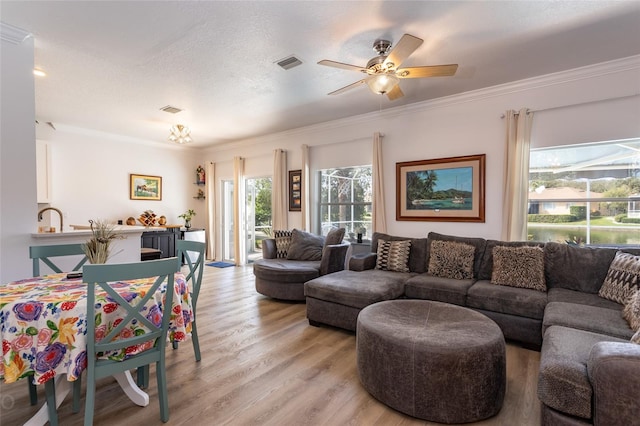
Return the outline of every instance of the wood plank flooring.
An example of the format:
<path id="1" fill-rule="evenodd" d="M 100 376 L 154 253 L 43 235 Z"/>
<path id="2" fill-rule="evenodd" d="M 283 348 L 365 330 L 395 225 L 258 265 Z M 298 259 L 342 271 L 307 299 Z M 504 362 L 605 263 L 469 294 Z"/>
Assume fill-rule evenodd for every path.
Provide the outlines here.
<path id="1" fill-rule="evenodd" d="M 199 304 L 198 319 L 202 361 L 195 363 L 191 341 L 183 342 L 177 350 L 168 349 L 167 355 L 170 414 L 169 425 L 425 425 L 432 424 L 402 414 L 378 402 L 363 389 L 357 376 L 354 334 L 332 328 L 309 326 L 305 316 L 305 304 L 274 301 L 256 293 L 251 267 L 214 268 L 206 266 Z M 503 408 L 498 415 L 476 425 L 540 425 L 540 405 L 536 393 L 539 353 L 508 343 L 507 348 L 507 390 Z M 153 366 L 149 388 L 150 404 L 146 407 L 139 407 L 130 402 L 110 377 L 99 382 L 96 398 L 95 425 L 161 425 Z M 0 426 L 21 425 L 39 409 L 29 405 L 26 384 L 21 381 L 13 384 L 0 384 Z M 84 402 L 80 413 L 73 414 L 68 397 L 58 410 L 61 425 L 79 425 L 83 424 Z M 40 385 L 39 394 L 40 404 L 44 399 L 44 389 Z"/>

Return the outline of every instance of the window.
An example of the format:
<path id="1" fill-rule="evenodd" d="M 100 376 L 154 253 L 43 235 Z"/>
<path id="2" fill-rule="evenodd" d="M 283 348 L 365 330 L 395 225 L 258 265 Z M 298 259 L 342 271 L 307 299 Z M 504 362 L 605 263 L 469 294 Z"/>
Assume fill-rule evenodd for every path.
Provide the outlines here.
<path id="1" fill-rule="evenodd" d="M 361 233 L 366 237 L 371 235 L 372 220 L 371 216 L 372 200 L 372 166 L 352 167 L 328 169 L 319 171 L 320 196 L 319 211 L 320 233 L 325 235 L 331 227 L 344 227 L 352 240 L 356 234 Z"/>
<path id="2" fill-rule="evenodd" d="M 613 245 L 640 244 L 640 138 L 614 141 L 572 145 L 531 150 L 530 156 L 528 233 L 531 240 L 547 242 L 554 241 L 578 244 Z"/>

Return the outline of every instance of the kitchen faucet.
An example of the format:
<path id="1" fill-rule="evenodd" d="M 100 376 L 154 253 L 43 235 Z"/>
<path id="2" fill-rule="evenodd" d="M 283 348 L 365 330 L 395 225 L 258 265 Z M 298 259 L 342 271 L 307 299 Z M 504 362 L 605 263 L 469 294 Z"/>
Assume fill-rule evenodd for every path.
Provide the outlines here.
<path id="1" fill-rule="evenodd" d="M 48 210 L 52 210 L 56 211 L 59 215 L 60 219 L 60 232 L 63 232 L 63 216 L 62 211 L 58 209 L 53 207 L 48 207 L 44 208 L 38 212 L 38 222 L 42 221 L 43 218 L 42 213 Z"/>

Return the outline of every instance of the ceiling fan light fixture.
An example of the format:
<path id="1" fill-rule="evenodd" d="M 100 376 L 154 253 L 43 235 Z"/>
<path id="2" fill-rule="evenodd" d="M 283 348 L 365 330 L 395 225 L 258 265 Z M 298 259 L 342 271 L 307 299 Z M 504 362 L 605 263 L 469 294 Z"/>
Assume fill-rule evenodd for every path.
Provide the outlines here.
<path id="1" fill-rule="evenodd" d="M 368 86 L 373 93 L 382 95 L 390 92 L 399 82 L 399 78 L 394 74 L 380 74 L 371 77 L 367 81 Z"/>
<path id="2" fill-rule="evenodd" d="M 192 138 L 190 136 L 190 128 L 181 124 L 177 124 L 170 128 L 170 134 L 168 138 L 169 141 L 174 142 L 180 144 L 186 144 L 192 142 Z"/>

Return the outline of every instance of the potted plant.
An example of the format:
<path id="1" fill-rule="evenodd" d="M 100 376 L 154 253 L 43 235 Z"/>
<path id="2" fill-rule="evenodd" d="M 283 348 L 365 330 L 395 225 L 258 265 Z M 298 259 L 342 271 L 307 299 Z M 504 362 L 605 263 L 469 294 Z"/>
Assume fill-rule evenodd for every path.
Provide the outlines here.
<path id="1" fill-rule="evenodd" d="M 82 247 L 88 259 L 89 263 L 94 264 L 105 264 L 110 256 L 110 248 L 111 242 L 115 239 L 120 239 L 124 238 L 122 235 L 116 232 L 114 226 L 106 222 L 99 220 L 95 221 L 89 220 L 92 233 L 91 237 Z"/>
<path id="2" fill-rule="evenodd" d="M 192 217 L 196 215 L 196 213 L 193 209 L 189 209 L 185 212 L 177 217 L 182 218 L 185 220 L 185 228 L 189 229 L 191 226 L 191 221 Z"/>

